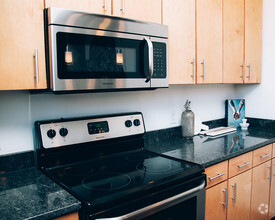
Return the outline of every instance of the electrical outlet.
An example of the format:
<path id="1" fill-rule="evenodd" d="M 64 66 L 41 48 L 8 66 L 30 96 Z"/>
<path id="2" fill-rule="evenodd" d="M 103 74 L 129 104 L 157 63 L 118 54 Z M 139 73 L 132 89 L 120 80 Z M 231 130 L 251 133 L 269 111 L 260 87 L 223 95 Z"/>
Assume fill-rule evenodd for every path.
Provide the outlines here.
<path id="1" fill-rule="evenodd" d="M 171 114 L 171 119 L 170 123 L 171 125 L 176 124 L 176 114 L 173 110 Z"/>

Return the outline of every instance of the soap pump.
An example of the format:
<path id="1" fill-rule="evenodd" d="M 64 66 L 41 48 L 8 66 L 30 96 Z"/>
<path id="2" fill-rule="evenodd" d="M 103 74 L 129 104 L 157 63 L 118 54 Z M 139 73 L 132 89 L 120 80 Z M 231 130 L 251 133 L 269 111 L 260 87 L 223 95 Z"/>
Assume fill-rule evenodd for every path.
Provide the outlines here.
<path id="1" fill-rule="evenodd" d="M 194 116 L 195 118 L 194 114 L 191 110 L 190 105 L 191 101 L 187 100 L 184 106 L 185 108 L 185 112 L 184 110 L 181 116 L 182 133 L 182 137 L 186 138 L 190 138 L 194 136 Z"/>

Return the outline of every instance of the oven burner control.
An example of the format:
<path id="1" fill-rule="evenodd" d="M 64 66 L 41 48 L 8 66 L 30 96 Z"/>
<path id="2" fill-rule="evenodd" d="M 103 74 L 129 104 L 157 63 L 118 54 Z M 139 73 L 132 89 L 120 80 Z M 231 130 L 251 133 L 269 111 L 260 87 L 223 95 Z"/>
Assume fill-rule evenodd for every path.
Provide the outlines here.
<path id="1" fill-rule="evenodd" d="M 59 130 L 59 134 L 63 137 L 65 137 L 68 133 L 68 129 L 66 128 L 62 128 Z"/>
<path id="2" fill-rule="evenodd" d="M 52 139 L 53 138 L 56 136 L 56 131 L 53 129 L 51 129 L 47 131 L 47 136 Z"/>
<path id="3" fill-rule="evenodd" d="M 132 126 L 132 121 L 131 120 L 127 120 L 126 122 L 125 120 L 125 126 L 128 128 Z"/>
<path id="4" fill-rule="evenodd" d="M 135 119 L 134 121 L 134 125 L 137 126 L 141 125 L 140 124 L 140 120 L 139 119 Z"/>

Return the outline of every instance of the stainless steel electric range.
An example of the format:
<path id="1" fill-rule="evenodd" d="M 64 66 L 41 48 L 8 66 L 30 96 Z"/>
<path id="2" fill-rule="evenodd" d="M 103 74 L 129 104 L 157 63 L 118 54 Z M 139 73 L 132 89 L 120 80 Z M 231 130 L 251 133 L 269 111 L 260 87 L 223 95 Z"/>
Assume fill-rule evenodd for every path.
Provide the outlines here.
<path id="1" fill-rule="evenodd" d="M 36 156 L 38 168 L 83 203 L 79 214 L 81 219 L 189 219 L 204 219 L 205 201 L 205 177 L 202 166 L 185 161 L 176 160 L 166 156 L 155 154 L 144 149 L 144 140 L 145 128 L 142 113 L 137 112 L 113 115 L 40 121 L 35 122 L 36 140 Z"/>

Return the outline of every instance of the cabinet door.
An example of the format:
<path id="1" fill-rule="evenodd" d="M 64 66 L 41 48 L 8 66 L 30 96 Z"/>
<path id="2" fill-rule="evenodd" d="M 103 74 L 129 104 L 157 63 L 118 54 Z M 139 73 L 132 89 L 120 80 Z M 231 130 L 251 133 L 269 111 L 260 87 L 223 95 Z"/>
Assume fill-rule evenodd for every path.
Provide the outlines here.
<path id="1" fill-rule="evenodd" d="M 246 66 L 242 67 L 244 60 L 244 0 L 223 0 L 223 83 L 243 83 L 245 67 Z"/>
<path id="2" fill-rule="evenodd" d="M 78 214 L 77 212 L 69 214 L 68 215 L 57 218 L 54 220 L 78 220 L 79 219 Z"/>
<path id="3" fill-rule="evenodd" d="M 73 0 L 45 0 L 45 8 L 52 7 L 56 7 L 69 9 L 74 10 L 85 11 L 93 13 L 97 13 L 111 15 L 111 0 L 81 0 L 77 1 Z"/>
<path id="4" fill-rule="evenodd" d="M 149 0 L 151 1 L 145 0 L 113 0 L 113 15 L 118 16 L 134 19 L 142 20 L 157 23 L 161 23 L 161 0 Z"/>
<path id="5" fill-rule="evenodd" d="M 169 84 L 195 84 L 195 64 L 196 66 L 195 57 L 195 0 L 163 0 L 163 24 L 170 26 L 168 30 L 169 32 Z"/>
<path id="6" fill-rule="evenodd" d="M 249 220 L 250 212 L 251 186 L 252 170 L 249 170 L 245 172 L 234 177 L 229 179 L 228 182 L 228 206 L 227 219 L 230 220 L 238 220 L 236 219 L 245 220 Z"/>
<path id="7" fill-rule="evenodd" d="M 226 213 L 227 189 L 227 181 L 225 181 L 213 187 L 207 189 L 206 192 L 206 197 L 205 216 L 205 220 L 225 220 L 226 218 Z"/>
<path id="8" fill-rule="evenodd" d="M 262 15 L 263 5 L 262 0 L 245 0 L 245 60 L 246 70 L 245 79 L 245 83 L 260 83 L 261 81 L 262 47 Z"/>
<path id="9" fill-rule="evenodd" d="M 197 0 L 197 57 L 197 83 L 222 83 L 222 0 Z"/>
<path id="10" fill-rule="evenodd" d="M 273 218 L 274 216 L 275 218 L 275 159 L 272 159 L 272 170 L 271 175 L 272 175 L 270 191 L 270 195 L 269 212 L 269 219 Z"/>
<path id="11" fill-rule="evenodd" d="M 269 202 L 270 184 L 270 170 L 271 162 L 270 160 L 260 165 L 253 168 L 252 193 L 251 191 L 251 220 L 255 220 L 268 219 L 268 206 Z"/>
<path id="12" fill-rule="evenodd" d="M 45 60 L 44 39 L 43 14 L 43 0 L 1 0 L 0 27 L 1 25 L 0 38 L 0 90 L 13 90 L 36 89 L 43 89 L 47 87 L 46 80 Z M 35 58 L 35 49 L 37 51 L 37 55 Z M 36 74 L 38 74 L 38 78 L 36 78 Z"/>

